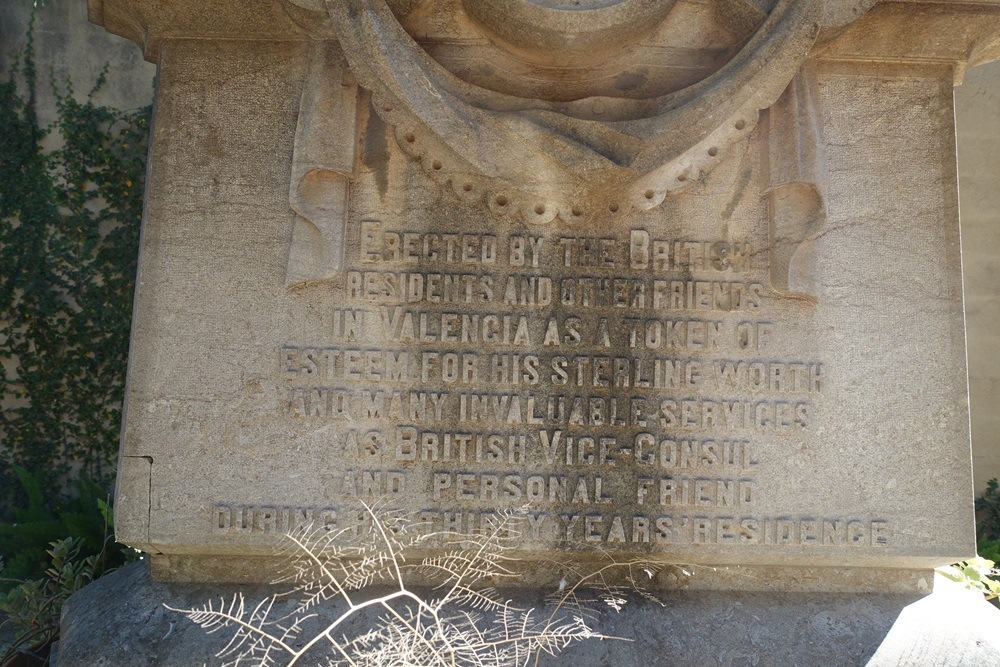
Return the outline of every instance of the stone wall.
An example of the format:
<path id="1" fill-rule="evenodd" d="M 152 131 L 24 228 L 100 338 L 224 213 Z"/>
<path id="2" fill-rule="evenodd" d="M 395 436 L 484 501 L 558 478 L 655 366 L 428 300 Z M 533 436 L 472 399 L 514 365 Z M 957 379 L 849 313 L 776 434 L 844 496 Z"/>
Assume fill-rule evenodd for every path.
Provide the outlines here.
<path id="1" fill-rule="evenodd" d="M 106 64 L 108 68 L 107 82 L 94 98 L 97 103 L 127 110 L 146 106 L 152 101 L 156 66 L 144 61 L 140 48 L 133 43 L 110 34 L 103 29 L 88 22 L 86 2 L 81 0 L 45 0 L 36 8 L 35 47 L 39 75 L 38 100 L 39 121 L 45 126 L 56 119 L 55 102 L 49 80 L 50 72 L 63 91 L 67 80 L 71 81 L 78 94 L 85 94 L 90 91 Z M 0 5 L 0 71 L 7 72 L 13 59 L 24 46 L 33 4 L 31 0 L 7 0 Z"/>

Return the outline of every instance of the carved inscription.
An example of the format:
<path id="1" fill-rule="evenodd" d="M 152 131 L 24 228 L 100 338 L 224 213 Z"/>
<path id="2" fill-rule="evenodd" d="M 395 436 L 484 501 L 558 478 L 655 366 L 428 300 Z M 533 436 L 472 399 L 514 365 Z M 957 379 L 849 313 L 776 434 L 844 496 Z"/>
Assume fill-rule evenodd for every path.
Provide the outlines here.
<path id="1" fill-rule="evenodd" d="M 619 235 L 473 233 L 390 228 L 379 221 L 361 222 L 336 303 L 314 340 L 290 342 L 277 352 L 285 396 L 280 408 L 285 418 L 335 432 L 334 459 L 340 463 L 334 495 L 343 500 L 342 518 L 362 503 L 384 500 L 402 507 L 420 507 L 419 518 L 429 532 L 475 532 L 496 525 L 497 508 L 524 509 L 523 541 L 550 548 L 585 549 L 590 545 L 728 545 L 846 547 L 883 547 L 892 541 L 888 523 L 870 518 L 769 515 L 774 489 L 766 484 L 768 467 L 805 441 L 814 428 L 830 371 L 821 359 L 783 357 L 781 328 L 769 315 L 765 260 L 758 267 L 753 242 L 659 237 L 643 228 L 624 229 Z M 278 524 L 234 508 L 227 520 L 220 509 L 218 530 Z"/>
<path id="2" fill-rule="evenodd" d="M 892 541 L 889 522 L 816 518 L 782 518 L 678 516 L 655 515 L 561 514 L 533 512 L 514 522 L 510 529 L 533 540 L 544 540 L 551 533 L 567 547 L 590 543 L 606 545 L 642 545 L 721 544 L 838 547 L 885 547 Z M 305 528 L 331 530 L 343 527 L 358 527 L 371 519 L 365 515 L 356 512 L 342 523 L 337 511 L 331 508 L 297 508 L 262 506 L 218 505 L 210 515 L 218 533 L 285 533 Z M 496 511 L 428 511 L 418 512 L 413 528 L 429 536 L 450 534 L 474 534 L 494 531 L 501 521 Z"/>

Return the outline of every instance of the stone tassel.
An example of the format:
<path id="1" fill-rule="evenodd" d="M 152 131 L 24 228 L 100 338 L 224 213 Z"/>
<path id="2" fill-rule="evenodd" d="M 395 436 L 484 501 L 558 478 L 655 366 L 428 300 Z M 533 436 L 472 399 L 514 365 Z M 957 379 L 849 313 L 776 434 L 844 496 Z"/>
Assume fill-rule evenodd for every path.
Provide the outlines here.
<path id="1" fill-rule="evenodd" d="M 765 193 L 768 208 L 770 241 L 770 278 L 774 290 L 815 302 L 818 298 L 815 239 L 824 225 L 826 217 L 822 195 L 816 186 L 818 165 L 822 162 L 820 133 L 818 125 L 821 121 L 809 85 L 808 70 L 803 70 L 793 80 L 782 96 L 768 112 L 768 135 L 767 146 L 770 184 Z"/>
<path id="2" fill-rule="evenodd" d="M 296 215 L 292 233 L 286 275 L 286 286 L 290 287 L 307 282 L 334 278 L 343 268 L 350 184 L 357 171 L 358 149 L 358 88 L 336 43 L 331 41 L 316 41 L 311 44 L 306 79 L 303 88 L 294 146 L 289 203 Z"/>

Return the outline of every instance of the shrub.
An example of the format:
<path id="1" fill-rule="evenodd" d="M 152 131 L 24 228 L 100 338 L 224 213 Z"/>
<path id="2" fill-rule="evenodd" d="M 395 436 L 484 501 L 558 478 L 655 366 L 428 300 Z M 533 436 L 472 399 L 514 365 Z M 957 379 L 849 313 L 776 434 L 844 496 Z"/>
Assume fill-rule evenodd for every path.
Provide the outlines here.
<path id="1" fill-rule="evenodd" d="M 15 521 L 8 523 L 0 522 L 0 552 L 5 558 L 4 580 L 0 581 L 0 593 L 8 591 L 22 581 L 43 578 L 50 563 L 52 544 L 68 538 L 74 540 L 79 558 L 97 557 L 92 570 L 98 574 L 123 564 L 128 557 L 119 549 L 113 549 L 113 518 L 109 495 L 103 488 L 84 475 L 74 480 L 75 493 L 64 500 L 44 502 L 41 478 L 20 467 L 14 468 L 28 501 L 25 506 L 12 509 Z"/>
<path id="2" fill-rule="evenodd" d="M 975 500 L 977 535 L 980 540 L 988 540 L 993 541 L 1000 540 L 1000 491 L 997 478 L 993 478 L 988 481 L 986 490 Z"/>

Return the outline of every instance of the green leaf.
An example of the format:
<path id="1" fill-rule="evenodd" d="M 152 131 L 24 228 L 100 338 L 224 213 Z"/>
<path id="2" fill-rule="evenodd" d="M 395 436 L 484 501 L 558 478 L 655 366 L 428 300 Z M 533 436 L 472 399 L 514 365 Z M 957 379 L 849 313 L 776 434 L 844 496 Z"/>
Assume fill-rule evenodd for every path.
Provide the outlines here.
<path id="1" fill-rule="evenodd" d="M 951 581 L 959 583 L 963 583 L 965 579 L 963 572 L 955 565 L 939 568 L 935 571 Z"/>

